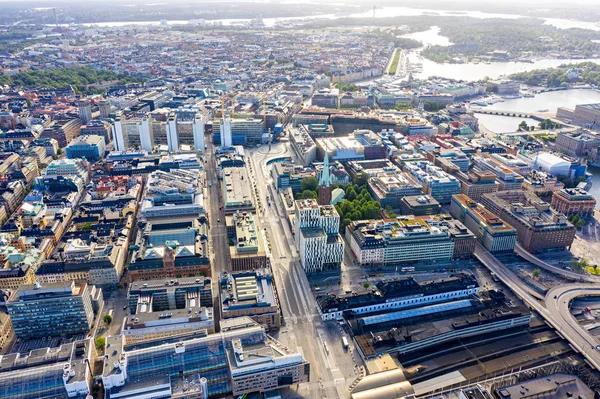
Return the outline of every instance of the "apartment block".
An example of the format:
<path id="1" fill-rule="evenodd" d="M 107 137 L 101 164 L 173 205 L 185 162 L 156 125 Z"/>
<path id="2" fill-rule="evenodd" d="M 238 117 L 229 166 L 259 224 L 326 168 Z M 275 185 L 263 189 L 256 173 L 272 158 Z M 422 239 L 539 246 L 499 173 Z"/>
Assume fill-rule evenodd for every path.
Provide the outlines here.
<path id="1" fill-rule="evenodd" d="M 435 215 L 440 213 L 441 206 L 440 206 L 439 202 L 430 196 L 426 195 L 418 195 L 414 196 L 404 196 L 401 200 L 401 215 L 411 215 L 418 216 Z"/>
<path id="2" fill-rule="evenodd" d="M 486 171 L 475 171 L 470 173 L 457 172 L 455 175 L 460 182 L 461 190 L 461 194 L 463 194 L 475 201 L 479 201 L 482 195 L 486 193 L 493 193 L 498 191 L 500 185 L 496 181 L 496 177 L 492 172 Z"/>
<path id="3" fill-rule="evenodd" d="M 568 189 L 564 189 L 554 192 L 552 197 L 551 204 L 556 211 L 567 215 L 577 214 L 585 216 L 593 216 L 596 204 L 596 199 L 584 190 L 577 188 L 572 188 Z"/>
<path id="4" fill-rule="evenodd" d="M 463 194 L 453 196 L 451 207 L 451 212 L 452 216 L 464 223 L 469 230 L 474 233 L 481 244 L 490 252 L 512 252 L 516 244 L 517 236 L 517 232 L 514 228 L 473 200 Z"/>
<path id="5" fill-rule="evenodd" d="M 563 250 L 570 247 L 574 239 L 576 230 L 574 226 L 568 222 L 567 217 L 551 208 L 550 204 L 540 199 L 533 193 L 526 191 L 501 191 L 491 194 L 483 194 L 481 204 L 487 209 L 504 220 L 516 229 L 518 242 L 527 250 L 532 253 L 551 250 Z"/>
<path id="6" fill-rule="evenodd" d="M 113 399 L 143 395 L 150 395 L 154 397 L 183 397 L 192 398 L 221 397 L 288 387 L 309 380 L 310 366 L 304 359 L 267 335 L 265 329 L 248 317 L 239 317 L 221 321 L 220 332 L 203 337 L 181 337 L 175 340 L 164 340 L 151 343 L 138 348 L 127 347 L 123 336 L 114 336 L 107 338 L 107 346 L 113 349 L 105 356 L 101 378 L 106 391 L 106 399 Z"/>

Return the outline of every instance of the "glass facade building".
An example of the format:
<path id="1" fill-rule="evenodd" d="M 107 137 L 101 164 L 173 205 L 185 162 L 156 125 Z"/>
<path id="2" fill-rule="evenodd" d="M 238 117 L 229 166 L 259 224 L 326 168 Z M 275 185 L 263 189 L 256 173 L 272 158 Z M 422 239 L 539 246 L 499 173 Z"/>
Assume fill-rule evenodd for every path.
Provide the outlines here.
<path id="1" fill-rule="evenodd" d="M 227 348 L 231 348 L 231 341 L 238 338 L 246 345 L 253 345 L 265 342 L 266 336 L 264 329 L 249 319 L 243 317 L 249 327 L 236 328 L 223 332 L 202 337 L 149 347 L 147 346 L 129 351 L 117 347 L 116 352 L 123 365 L 120 372 L 124 374 L 123 384 L 111 384 L 119 378 L 111 380 L 111 376 L 115 371 L 109 358 L 105 363 L 103 379 L 107 388 L 107 398 L 112 398 L 111 393 L 121 398 L 126 391 L 139 389 L 140 384 L 146 386 L 145 382 L 162 380 L 167 378 L 173 381 L 175 377 L 197 375 L 207 379 L 208 394 L 210 398 L 218 398 L 231 394 L 232 388 L 227 353 Z"/>

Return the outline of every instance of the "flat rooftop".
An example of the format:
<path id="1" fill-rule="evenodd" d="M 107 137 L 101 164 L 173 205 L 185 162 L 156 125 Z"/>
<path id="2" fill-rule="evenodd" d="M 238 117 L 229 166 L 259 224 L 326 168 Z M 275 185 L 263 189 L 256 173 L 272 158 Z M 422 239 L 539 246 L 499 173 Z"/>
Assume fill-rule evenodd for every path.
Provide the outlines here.
<path id="1" fill-rule="evenodd" d="M 231 341 L 232 346 L 227 349 L 227 355 L 229 360 L 229 364 L 233 377 L 245 374 L 245 372 L 252 373 L 270 366 L 280 368 L 288 365 L 299 364 L 303 362 L 302 355 L 294 352 L 277 341 L 268 336 L 264 343 L 249 345 L 243 345 L 239 339 L 235 339 Z"/>
<path id="2" fill-rule="evenodd" d="M 248 212 L 241 212 L 237 211 L 232 217 L 231 220 L 235 227 L 236 239 L 235 245 L 231 249 L 231 254 L 240 256 L 247 255 L 254 255 L 258 253 L 264 253 L 264 247 L 260 232 L 257 228 L 254 219 L 255 215 Z"/>
<path id="3" fill-rule="evenodd" d="M 320 308 L 324 311 L 331 309 L 337 309 L 341 310 L 350 309 L 382 303 L 397 301 L 409 297 L 420 297 L 440 294 L 448 292 L 464 290 L 478 287 L 478 283 L 474 277 L 468 274 L 462 273 L 456 273 L 444 278 L 418 282 L 411 277 L 400 278 L 379 282 L 375 285 L 376 291 L 361 294 L 328 295 L 317 296 L 316 300 Z"/>
<path id="4" fill-rule="evenodd" d="M 226 207 L 252 206 L 253 202 L 251 192 L 251 185 L 247 169 L 244 167 L 229 167 L 222 170 L 223 181 L 222 184 L 224 201 Z"/>
<path id="5" fill-rule="evenodd" d="M 482 223 L 494 231 L 506 231 L 515 230 L 512 226 L 505 222 L 499 217 L 494 214 L 478 203 L 463 194 L 457 194 L 453 198 L 464 207 L 468 209 L 470 213 L 478 219 Z"/>
<path id="6" fill-rule="evenodd" d="M 559 399 L 570 398 L 591 399 L 595 397 L 593 391 L 588 387 L 576 376 L 562 373 L 556 373 L 548 376 L 527 381 L 524 381 L 517 384 L 497 389 L 495 392 L 500 399 L 521 399 L 530 398 Z"/>
<path id="7" fill-rule="evenodd" d="M 211 285 L 211 277 L 203 277 L 185 277 L 174 279 L 157 279 L 138 281 L 131 282 L 129 289 L 130 293 L 144 292 L 146 291 L 150 292 L 163 291 L 172 291 L 179 289 L 193 287 L 201 287 L 208 286 L 209 289 Z"/>
<path id="8" fill-rule="evenodd" d="M 273 285 L 272 276 L 264 269 L 254 272 L 228 273 L 226 272 L 221 274 L 221 298 L 223 306 L 223 311 L 230 311 L 248 308 L 267 307 L 277 306 Z"/>
<path id="9" fill-rule="evenodd" d="M 527 315 L 529 310 L 524 306 L 510 307 L 506 305 L 496 305 L 472 296 L 472 298 L 446 302 L 388 313 L 383 313 L 361 317 L 349 321 L 356 341 L 364 355 L 368 357 L 402 347 L 404 345 L 427 340 L 459 330 L 492 323 Z M 434 339 L 430 345 L 435 345 Z"/>
<path id="10" fill-rule="evenodd" d="M 301 229 L 301 231 L 302 235 L 306 238 L 314 238 L 327 236 L 327 235 L 324 229 L 319 227 L 314 227 L 316 228 L 305 228 Z"/>
<path id="11" fill-rule="evenodd" d="M 593 104 L 581 104 L 576 106 L 579 107 L 588 109 L 598 111 L 600 111 L 600 103 L 595 103 Z"/>
<path id="12" fill-rule="evenodd" d="M 296 207 L 300 210 L 314 209 L 318 209 L 319 207 L 317 200 L 313 199 L 306 199 L 302 200 L 297 200 L 295 201 Z"/>
<path id="13" fill-rule="evenodd" d="M 37 300 L 43 299 L 44 300 L 50 300 L 54 298 L 62 298 L 81 295 L 84 289 L 87 284 L 85 284 L 78 286 L 72 281 L 60 282 L 44 284 L 43 286 L 33 284 L 21 285 L 13 294 L 9 300 L 11 302 Z"/>

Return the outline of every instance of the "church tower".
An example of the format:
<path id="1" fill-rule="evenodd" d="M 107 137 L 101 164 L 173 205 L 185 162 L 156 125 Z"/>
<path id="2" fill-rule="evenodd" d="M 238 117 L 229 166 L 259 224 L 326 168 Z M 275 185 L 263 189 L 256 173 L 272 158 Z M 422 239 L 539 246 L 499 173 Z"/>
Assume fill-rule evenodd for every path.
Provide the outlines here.
<path id="1" fill-rule="evenodd" d="M 318 195 L 318 205 L 330 205 L 332 198 L 332 192 L 328 153 L 326 151 L 324 161 L 323 168 L 319 182 Z"/>

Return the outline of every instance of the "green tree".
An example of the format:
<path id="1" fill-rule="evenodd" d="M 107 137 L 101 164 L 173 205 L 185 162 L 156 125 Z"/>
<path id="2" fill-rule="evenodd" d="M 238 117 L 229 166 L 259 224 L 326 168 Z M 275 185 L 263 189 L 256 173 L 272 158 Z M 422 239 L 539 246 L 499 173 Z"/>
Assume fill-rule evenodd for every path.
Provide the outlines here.
<path id="1" fill-rule="evenodd" d="M 82 224 L 78 226 L 77 230 L 80 231 L 90 231 L 92 227 L 93 223 L 91 222 L 85 222 L 87 223 L 82 223 Z"/>
<path id="2" fill-rule="evenodd" d="M 301 182 L 301 191 L 303 192 L 306 190 L 314 191 L 317 189 L 318 185 L 318 181 L 316 177 L 311 176 L 311 177 L 304 178 Z"/>
<path id="3" fill-rule="evenodd" d="M 366 281 L 363 285 L 364 288 L 367 289 L 369 288 L 370 284 L 367 282 Z"/>
<path id="4" fill-rule="evenodd" d="M 369 175 L 365 172 L 359 172 L 355 177 L 353 181 L 353 183 L 361 187 L 362 187 L 366 186 L 369 178 Z"/>
<path id="5" fill-rule="evenodd" d="M 379 217 L 379 207 L 378 207 L 373 204 L 368 204 L 370 205 L 365 206 L 362 211 L 362 218 L 365 219 L 374 219 Z"/>
<path id="6" fill-rule="evenodd" d="M 351 224 L 352 220 L 348 218 L 344 218 L 341 223 L 340 226 L 340 231 L 344 232 L 343 231 L 347 228 L 346 227 Z"/>
<path id="7" fill-rule="evenodd" d="M 103 318 L 103 320 L 106 324 L 110 324 L 112 322 L 113 318 L 110 314 L 105 314 Z"/>
<path id="8" fill-rule="evenodd" d="M 352 187 L 351 187 L 345 192 L 345 196 L 346 200 L 350 201 L 354 201 L 357 197 L 356 193 Z"/>
<path id="9" fill-rule="evenodd" d="M 334 83 L 334 86 L 340 90 L 342 92 L 353 92 L 360 91 L 360 87 L 354 84 L 339 81 L 339 82 Z"/>
<path id="10" fill-rule="evenodd" d="M 396 218 L 397 216 L 393 211 L 390 205 L 387 205 L 385 208 L 385 212 L 386 212 L 389 218 Z"/>
<path id="11" fill-rule="evenodd" d="M 394 108 L 399 111 L 409 110 L 413 108 L 413 107 L 411 104 L 407 103 L 398 103 L 400 104 L 396 104 Z"/>
<path id="12" fill-rule="evenodd" d="M 97 350 L 99 351 L 103 351 L 105 348 L 106 343 L 106 339 L 103 337 L 99 337 L 95 339 L 95 345 Z"/>
<path id="13" fill-rule="evenodd" d="M 582 257 L 579 261 L 575 262 L 574 265 L 575 270 L 580 271 L 581 271 L 588 267 L 589 265 L 589 264 L 588 260 Z"/>
<path id="14" fill-rule="evenodd" d="M 521 131 L 528 131 L 529 129 L 528 125 L 526 121 L 522 121 L 518 126 L 518 129 Z"/>
<path id="15" fill-rule="evenodd" d="M 423 103 L 423 108 L 425 111 L 432 112 L 436 112 L 441 110 L 445 108 L 445 105 L 435 101 L 428 100 Z"/>
<path id="16" fill-rule="evenodd" d="M 534 269 L 532 274 L 535 279 L 539 279 L 539 278 L 541 274 L 541 270 L 539 268 L 535 268 L 537 269 Z"/>
<path id="17" fill-rule="evenodd" d="M 302 199 L 315 199 L 317 198 L 317 194 L 313 191 L 309 190 L 304 190 L 302 193 Z"/>

